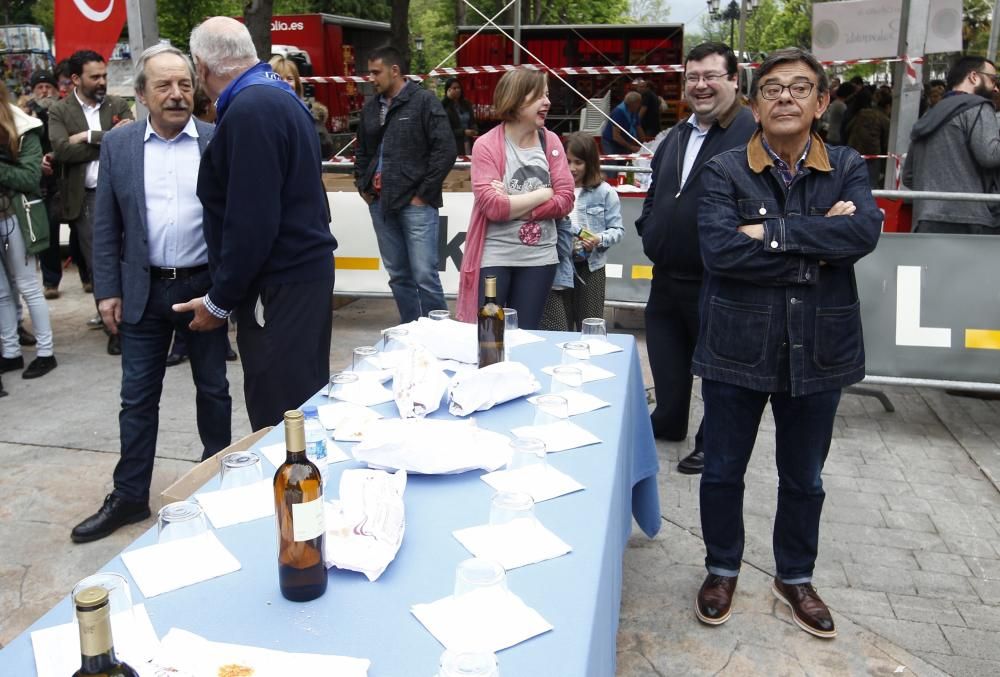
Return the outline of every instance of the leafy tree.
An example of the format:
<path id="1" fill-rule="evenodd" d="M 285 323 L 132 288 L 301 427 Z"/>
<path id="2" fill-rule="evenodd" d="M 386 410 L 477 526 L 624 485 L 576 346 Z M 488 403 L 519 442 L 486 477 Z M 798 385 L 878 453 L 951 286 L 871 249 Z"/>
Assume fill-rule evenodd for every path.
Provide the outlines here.
<path id="1" fill-rule="evenodd" d="M 651 24 L 669 22 L 670 8 L 665 0 L 631 0 L 629 11 L 629 18 L 636 23 Z"/>

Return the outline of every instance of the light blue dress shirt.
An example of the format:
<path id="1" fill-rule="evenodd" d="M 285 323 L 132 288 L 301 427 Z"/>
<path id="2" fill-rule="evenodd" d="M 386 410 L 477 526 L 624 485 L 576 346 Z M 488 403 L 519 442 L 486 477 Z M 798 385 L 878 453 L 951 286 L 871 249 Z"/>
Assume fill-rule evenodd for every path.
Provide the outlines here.
<path id="1" fill-rule="evenodd" d="M 144 180 L 150 265 L 160 267 L 190 268 L 207 263 L 208 255 L 202 227 L 203 209 L 196 192 L 201 155 L 198 143 L 198 133 L 192 118 L 178 135 L 167 141 L 156 133 L 148 119 L 144 139 Z"/>
<path id="2" fill-rule="evenodd" d="M 685 123 L 691 126 L 692 130 L 685 152 L 682 168 L 682 172 L 680 186 L 683 187 L 688 177 L 702 145 L 711 127 L 707 129 L 703 130 L 699 126 L 695 115 L 693 113 Z"/>

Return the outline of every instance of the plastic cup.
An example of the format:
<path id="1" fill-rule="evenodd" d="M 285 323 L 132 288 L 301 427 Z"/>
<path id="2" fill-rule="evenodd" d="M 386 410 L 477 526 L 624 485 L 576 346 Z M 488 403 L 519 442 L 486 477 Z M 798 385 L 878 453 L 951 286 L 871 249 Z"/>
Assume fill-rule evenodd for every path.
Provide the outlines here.
<path id="1" fill-rule="evenodd" d="M 541 440 L 534 438 L 514 438 L 509 444 L 511 454 L 506 469 L 512 471 L 537 465 L 544 467 L 547 463 L 545 445 Z"/>
<path id="2" fill-rule="evenodd" d="M 533 424 L 537 426 L 542 425 L 546 425 L 558 422 L 568 418 L 568 403 L 565 397 L 558 395 L 550 395 L 539 396 L 535 401 L 535 414 Z"/>
<path id="3" fill-rule="evenodd" d="M 182 501 L 165 505 L 158 513 L 158 543 L 162 544 L 168 542 L 196 536 L 208 531 L 208 524 L 202 508 L 198 503 L 191 501 Z"/>
<path id="4" fill-rule="evenodd" d="M 559 394 L 568 391 L 582 391 L 583 383 L 583 375 L 582 371 L 579 367 L 571 365 L 560 365 L 553 369 L 550 392 L 553 394 Z"/>
<path id="5" fill-rule="evenodd" d="M 491 651 L 470 651 L 446 650 L 441 657 L 437 677 L 499 677 L 500 673 L 496 657 Z"/>
<path id="6" fill-rule="evenodd" d="M 489 520 L 489 525 L 496 526 L 506 524 L 521 519 L 526 519 L 534 521 L 534 500 L 529 494 L 521 492 L 513 492 L 501 491 L 494 494 L 491 500 L 491 506 Z"/>
<path id="7" fill-rule="evenodd" d="M 231 452 L 221 458 L 221 489 L 230 489 L 255 483 L 263 480 L 263 471 L 260 457 L 252 451 Z"/>
<path id="8" fill-rule="evenodd" d="M 581 341 L 588 342 L 607 342 L 607 330 L 604 318 L 584 318 L 581 324 Z"/>
<path id="9" fill-rule="evenodd" d="M 456 567 L 454 591 L 454 596 L 458 597 L 476 591 L 497 588 L 507 590 L 505 570 L 498 562 L 481 558 L 471 558 L 462 561 Z"/>
<path id="10" fill-rule="evenodd" d="M 447 310 L 433 310 L 428 313 L 428 318 L 436 321 L 445 320 L 450 318 L 450 312 Z"/>
<path id="11" fill-rule="evenodd" d="M 348 399 L 349 391 L 356 388 L 359 382 L 359 377 L 357 373 L 340 372 L 331 375 L 327 392 L 328 398 L 342 400 Z"/>

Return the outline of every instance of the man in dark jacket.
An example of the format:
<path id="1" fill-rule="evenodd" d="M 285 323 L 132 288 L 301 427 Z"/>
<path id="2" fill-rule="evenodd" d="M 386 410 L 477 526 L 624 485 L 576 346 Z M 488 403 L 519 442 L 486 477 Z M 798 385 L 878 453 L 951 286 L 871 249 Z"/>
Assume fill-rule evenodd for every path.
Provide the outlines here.
<path id="1" fill-rule="evenodd" d="M 94 206 L 99 170 L 100 145 L 105 131 L 132 122 L 134 117 L 128 104 L 124 99 L 106 94 L 107 86 L 107 64 L 101 55 L 89 50 L 80 50 L 69 58 L 69 69 L 74 88 L 67 96 L 50 108 L 48 130 L 55 162 L 58 166 L 60 202 L 61 206 L 60 215 L 77 235 L 82 256 L 88 269 L 92 268 Z M 111 356 L 120 354 L 119 338 L 109 333 L 107 351 Z"/>
<path id="2" fill-rule="evenodd" d="M 982 193 L 990 192 L 996 172 L 1000 167 L 1000 127 L 991 97 L 997 88 L 997 70 L 992 62 L 980 56 L 961 57 L 947 75 L 948 93 L 915 124 L 911 133 L 912 144 L 903 167 L 903 182 L 913 190 Z M 995 234 L 1000 232 L 988 202 L 914 200 L 913 217 L 916 233 Z"/>
<path id="3" fill-rule="evenodd" d="M 656 407 L 651 416 L 654 435 L 677 442 L 687 436 L 692 379 L 690 369 L 698 331 L 698 299 L 702 275 L 702 265 L 697 232 L 697 207 L 701 194 L 700 172 L 707 161 L 719 153 L 745 144 L 756 127 L 752 116 L 738 101 L 737 60 L 731 49 L 723 43 L 704 43 L 693 48 L 687 56 L 685 68 L 685 96 L 693 112 L 688 119 L 675 126 L 658 146 L 652 163 L 653 173 L 641 215 L 635 224 L 643 238 L 644 251 L 654 265 L 650 294 L 645 313 L 648 352 L 655 389 Z M 688 474 L 701 473 L 703 465 L 702 429 L 699 425 L 694 451 L 678 464 L 678 471 Z"/>
<path id="4" fill-rule="evenodd" d="M 414 321 L 434 310 L 447 308 L 438 272 L 439 259 L 438 244 L 439 222 L 438 209 L 443 205 L 442 185 L 456 158 L 455 140 L 445 111 L 434 94 L 404 77 L 402 56 L 394 47 L 383 47 L 372 52 L 368 62 L 369 76 L 378 94 L 363 107 L 358 131 L 354 173 L 357 189 L 368 204 L 384 266 L 389 276 L 389 284 L 403 322 Z"/>
<path id="5" fill-rule="evenodd" d="M 212 285 L 205 295 L 172 307 L 177 312 L 195 311 L 190 329 L 204 332 L 223 326 L 231 312 L 236 313 L 247 410 L 253 430 L 280 422 L 285 411 L 299 406 L 329 381 L 335 239 L 330 232 L 327 197 L 321 179 L 320 146 L 310 111 L 290 87 L 264 63 L 259 63 L 250 34 L 242 23 L 228 17 L 213 17 L 194 28 L 189 44 L 201 84 L 217 106 L 217 125 L 214 137 L 202 156 L 196 190 L 204 208 L 203 222 Z"/>
<path id="6" fill-rule="evenodd" d="M 700 301 L 700 333 L 693 360 L 693 372 L 703 378 L 705 465 L 700 488 L 700 508 L 708 574 L 696 597 L 696 616 L 704 623 L 717 626 L 728 620 L 743 554 L 743 478 L 768 401 L 774 416 L 778 485 L 773 541 L 776 574 L 771 588 L 776 597 L 790 607 L 795 624 L 821 639 L 837 635 L 832 617 L 811 583 L 817 552 L 824 494 L 821 472 L 829 450 L 841 389 L 864 378 L 865 359 L 854 263 L 876 247 L 883 218 L 872 196 L 865 161 L 850 147 L 826 146 L 814 130 L 830 99 L 824 68 L 808 52 L 793 48 L 772 52 L 755 73 L 750 102 L 761 128 L 744 147 L 720 154 L 708 162 L 703 173 L 704 191 L 698 210 L 699 235 L 705 270 Z"/>

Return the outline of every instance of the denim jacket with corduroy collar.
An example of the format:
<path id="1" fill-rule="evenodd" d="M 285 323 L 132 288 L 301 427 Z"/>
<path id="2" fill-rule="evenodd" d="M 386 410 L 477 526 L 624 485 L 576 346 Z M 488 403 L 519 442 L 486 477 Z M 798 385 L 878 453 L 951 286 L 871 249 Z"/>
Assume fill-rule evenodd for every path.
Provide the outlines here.
<path id="1" fill-rule="evenodd" d="M 702 175 L 704 189 L 698 212 L 700 245 L 705 267 L 700 304 L 700 331 L 691 369 L 698 376 L 765 392 L 790 391 L 793 396 L 840 388 L 863 379 L 865 365 L 860 306 L 852 264 L 876 248 L 883 218 L 871 194 L 865 162 L 852 148 L 827 146 L 815 135 L 801 169 L 787 187 L 762 144 L 759 130 L 745 146 L 720 154 L 708 163 Z M 838 201 L 852 201 L 856 208 L 854 215 L 827 217 L 826 212 Z M 763 242 L 739 232 L 738 226 L 763 223 Z"/>

